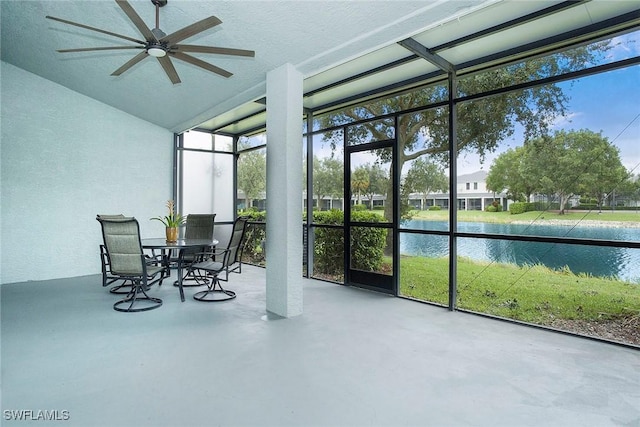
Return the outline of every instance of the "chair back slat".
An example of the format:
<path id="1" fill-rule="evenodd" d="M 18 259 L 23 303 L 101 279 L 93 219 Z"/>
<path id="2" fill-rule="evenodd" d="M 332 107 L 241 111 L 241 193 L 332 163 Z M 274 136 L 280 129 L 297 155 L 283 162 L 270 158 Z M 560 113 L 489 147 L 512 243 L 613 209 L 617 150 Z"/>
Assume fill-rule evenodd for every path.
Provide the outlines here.
<path id="1" fill-rule="evenodd" d="M 239 261 L 240 256 L 241 252 L 241 247 L 246 227 L 247 220 L 244 218 L 239 218 L 235 221 L 234 225 L 225 256 L 224 265 L 229 267 Z"/>
<path id="2" fill-rule="evenodd" d="M 214 230 L 214 222 L 216 214 L 188 214 L 186 221 L 185 238 L 190 239 L 212 239 Z"/>
<path id="3" fill-rule="evenodd" d="M 96 218 L 96 219 L 100 220 L 101 219 L 123 219 L 126 217 L 122 214 L 98 214 Z"/>
<path id="4" fill-rule="evenodd" d="M 143 257 L 144 257 L 140 239 L 139 224 L 135 218 L 111 219 L 98 218 L 102 226 L 104 243 L 110 260 L 110 269 L 112 273 L 123 275 L 140 275 L 144 273 Z"/>

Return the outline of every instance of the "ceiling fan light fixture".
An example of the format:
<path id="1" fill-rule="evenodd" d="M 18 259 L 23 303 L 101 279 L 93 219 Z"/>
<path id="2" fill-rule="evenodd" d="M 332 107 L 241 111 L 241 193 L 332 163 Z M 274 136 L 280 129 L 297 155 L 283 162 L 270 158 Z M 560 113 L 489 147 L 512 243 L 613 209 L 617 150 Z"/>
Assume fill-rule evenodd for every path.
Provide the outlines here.
<path id="1" fill-rule="evenodd" d="M 157 45 L 153 45 L 147 48 L 147 53 L 152 56 L 155 57 L 162 57 L 166 56 L 167 52 L 166 51 L 162 46 Z"/>

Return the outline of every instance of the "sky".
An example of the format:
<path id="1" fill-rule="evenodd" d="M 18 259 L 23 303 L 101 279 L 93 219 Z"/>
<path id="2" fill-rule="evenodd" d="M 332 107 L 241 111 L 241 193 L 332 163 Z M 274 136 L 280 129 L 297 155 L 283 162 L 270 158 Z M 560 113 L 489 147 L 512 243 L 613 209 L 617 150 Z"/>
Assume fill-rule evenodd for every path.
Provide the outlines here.
<path id="1" fill-rule="evenodd" d="M 567 82 L 560 85 L 570 97 L 567 115 L 556 120 L 551 127 L 552 131 L 561 130 L 577 130 L 586 129 L 600 133 L 619 148 L 622 163 L 629 170 L 634 170 L 634 174 L 640 173 L 640 65 L 629 68 L 599 75 L 576 80 L 571 83 Z M 458 174 L 470 173 L 479 170 L 489 170 L 491 163 L 499 154 L 507 149 L 522 145 L 522 130 L 517 130 L 515 134 L 501 144 L 497 152 L 486 156 L 484 164 L 480 164 L 478 156 L 467 154 L 458 159 Z"/>
<path id="2" fill-rule="evenodd" d="M 578 129 L 585 128 L 598 132 L 602 131 L 603 136 L 620 149 L 620 155 L 624 165 L 627 169 L 636 168 L 636 173 L 640 173 L 640 64 L 633 67 L 608 73 L 591 79 L 581 79 L 570 91 L 571 95 L 572 117 L 568 123 L 558 123 L 557 127 Z M 597 86 L 604 86 L 607 90 L 602 90 Z M 597 96 L 592 95 L 597 92 Z"/>
<path id="3" fill-rule="evenodd" d="M 586 129 L 600 133 L 619 148 L 621 160 L 624 166 L 635 174 L 640 174 L 640 65 L 559 84 L 570 97 L 567 116 L 558 118 L 552 125 L 552 130 L 575 130 Z M 484 164 L 480 164 L 478 156 L 466 155 L 458 159 L 458 174 L 471 173 L 480 170 L 489 170 L 492 161 L 502 152 L 509 148 L 522 145 L 522 133 L 520 129 L 508 140 L 503 142 L 497 152 L 487 156 Z M 640 55 L 640 31 L 612 39 L 613 48 L 609 51 L 607 56 L 611 62 Z"/>

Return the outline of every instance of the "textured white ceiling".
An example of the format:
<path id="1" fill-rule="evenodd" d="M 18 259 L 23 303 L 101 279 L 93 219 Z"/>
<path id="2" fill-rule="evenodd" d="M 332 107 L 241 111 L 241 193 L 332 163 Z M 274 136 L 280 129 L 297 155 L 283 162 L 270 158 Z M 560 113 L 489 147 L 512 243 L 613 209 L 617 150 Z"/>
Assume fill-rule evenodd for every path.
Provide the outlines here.
<path id="1" fill-rule="evenodd" d="M 474 0 L 364 1 L 200 1 L 170 0 L 160 11 L 160 28 L 168 34 L 214 14 L 221 20 L 222 24 L 186 40 L 181 43 L 248 49 L 256 51 L 255 58 L 200 54 L 193 55 L 232 72 L 233 77 L 225 78 L 180 61 L 172 61 L 183 83 L 172 85 L 156 59 L 148 57 L 117 78 L 109 75 L 139 52 L 127 50 L 73 53 L 58 53 L 55 49 L 126 45 L 127 41 L 45 19 L 49 15 L 139 39 L 143 38 L 118 5 L 113 0 L 81 1 L 33 1 L 1 0 L 1 26 L 2 60 L 131 114 L 176 132 L 191 128 L 214 116 L 247 102 L 264 96 L 266 73 L 285 63 L 292 63 L 307 77 L 414 34 L 423 29 L 475 8 L 495 2 Z M 150 0 L 131 0 L 133 7 L 150 28 L 155 27 L 155 9 Z"/>

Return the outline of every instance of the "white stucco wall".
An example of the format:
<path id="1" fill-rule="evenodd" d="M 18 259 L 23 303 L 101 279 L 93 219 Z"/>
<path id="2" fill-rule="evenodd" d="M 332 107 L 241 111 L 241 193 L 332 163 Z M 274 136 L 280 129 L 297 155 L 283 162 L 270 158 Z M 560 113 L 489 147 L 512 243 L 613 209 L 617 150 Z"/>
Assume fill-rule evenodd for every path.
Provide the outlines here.
<path id="1" fill-rule="evenodd" d="M 149 221 L 150 216 L 165 215 L 165 202 L 171 197 L 172 179 L 172 133 L 166 130 L 3 62 L 0 69 L 1 91 L 1 131 L 0 154 L 1 161 L 0 258 L 0 284 L 27 281 L 100 274 L 98 247 L 102 240 L 99 223 L 95 219 L 96 214 L 121 213 L 136 217 L 140 223 L 142 237 L 162 236 L 165 230 L 159 221 Z"/>

